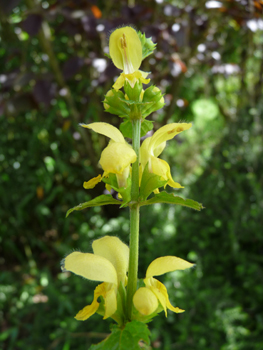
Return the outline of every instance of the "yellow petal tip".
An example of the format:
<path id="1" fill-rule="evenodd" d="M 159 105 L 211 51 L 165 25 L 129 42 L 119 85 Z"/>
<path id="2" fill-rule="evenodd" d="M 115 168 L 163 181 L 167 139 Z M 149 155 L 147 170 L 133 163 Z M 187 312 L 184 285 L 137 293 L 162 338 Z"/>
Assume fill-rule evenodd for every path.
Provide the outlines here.
<path id="1" fill-rule="evenodd" d="M 86 189 L 91 189 L 95 187 L 99 182 L 101 182 L 102 177 L 101 176 L 101 175 L 96 176 L 98 177 L 92 178 L 92 179 L 88 181 L 83 183 L 83 187 Z"/>

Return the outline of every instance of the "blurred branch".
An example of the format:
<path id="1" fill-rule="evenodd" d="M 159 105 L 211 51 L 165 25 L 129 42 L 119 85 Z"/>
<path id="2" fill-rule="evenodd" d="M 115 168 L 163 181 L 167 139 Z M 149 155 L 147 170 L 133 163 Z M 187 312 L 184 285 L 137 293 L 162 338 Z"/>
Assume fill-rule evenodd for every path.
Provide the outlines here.
<path id="1" fill-rule="evenodd" d="M 1 9 L 1 6 L 0 8 L 0 27 L 1 39 L 4 41 L 8 41 L 12 43 L 13 42 L 17 42 L 18 40 L 17 36 L 11 28 L 4 13 Z"/>
<path id="2" fill-rule="evenodd" d="M 224 108 L 220 102 L 217 97 L 217 90 L 215 85 L 215 81 L 214 80 L 213 75 L 210 75 L 209 83 L 210 83 L 211 88 L 213 97 L 215 98 L 221 115 L 223 116 L 226 122 L 231 120 L 231 116 Z"/>
<path id="3" fill-rule="evenodd" d="M 253 103 L 253 96 L 252 96 L 248 87 L 247 77 L 248 65 L 248 61 L 253 54 L 251 46 L 253 43 L 253 35 L 251 30 L 247 27 L 245 27 L 244 30 L 243 36 L 244 42 L 242 46 L 242 49 L 240 53 L 240 63 L 239 63 L 241 75 L 240 88 L 240 92 L 238 96 L 238 100 L 237 109 L 241 110 L 244 104 L 246 104 L 247 99 L 251 100 L 250 101 L 250 104 Z"/>
<path id="4" fill-rule="evenodd" d="M 262 93 L 263 93 L 262 89 L 263 85 L 263 60 L 261 60 L 261 62 L 259 72 L 259 76 L 258 80 L 255 85 L 254 88 L 254 92 L 256 106 L 259 102 L 260 98 L 262 98 Z M 263 52 L 263 44 L 261 46 L 261 50 L 259 51 Z"/>
<path id="5" fill-rule="evenodd" d="M 64 96 L 67 102 L 73 118 L 73 124 L 75 128 L 80 134 L 83 141 L 93 168 L 96 169 L 97 167 L 97 162 L 96 153 L 93 147 L 91 140 L 87 135 L 84 129 L 78 127 L 78 123 L 80 122 L 80 115 L 76 108 L 74 100 L 71 92 L 65 81 L 58 62 L 51 44 L 51 33 L 49 25 L 45 20 L 43 20 L 38 36 L 39 42 L 43 50 L 49 57 L 49 62 L 54 74 L 56 80 L 60 88 L 66 92 Z M 35 9 L 36 6 L 38 6 L 35 2 L 35 0 L 26 0 L 26 3 L 29 9 Z"/>

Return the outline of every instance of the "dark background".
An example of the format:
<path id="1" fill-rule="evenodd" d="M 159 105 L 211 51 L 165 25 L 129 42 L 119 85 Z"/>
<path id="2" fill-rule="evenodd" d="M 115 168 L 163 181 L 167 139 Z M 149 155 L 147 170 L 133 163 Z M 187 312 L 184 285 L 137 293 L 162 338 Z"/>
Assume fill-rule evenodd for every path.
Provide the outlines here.
<path id="1" fill-rule="evenodd" d="M 166 107 L 148 118 L 155 121 L 155 129 L 169 122 L 193 122 L 193 127 L 169 142 L 162 158 L 169 162 L 174 179 L 186 187 L 177 193 L 202 203 L 207 208 L 199 213 L 187 208 L 156 205 L 141 209 L 140 278 L 144 277 L 147 266 L 154 258 L 164 255 L 175 255 L 196 263 L 196 268 L 189 271 L 170 273 L 160 278 L 167 286 L 172 304 L 186 310 L 184 314 L 163 313 L 150 324 L 152 349 L 215 350 L 263 350 L 263 215 L 262 176 L 263 170 L 262 127 L 263 41 L 262 1 L 197 1 L 164 0 L 124 1 L 75 1 L 0 0 L 0 130 L 0 231 L 0 349 L 46 350 L 50 349 L 83 350 L 103 339 L 109 331 L 110 321 L 104 321 L 97 315 L 84 322 L 75 321 L 74 315 L 92 300 L 96 283 L 60 271 L 60 260 L 74 249 L 91 252 L 91 241 L 106 234 L 117 235 L 128 244 L 129 230 L 129 209 L 118 210 L 114 205 L 73 213 L 65 220 L 66 210 L 103 193 L 104 188 L 102 184 L 89 191 L 83 189 L 82 183 L 102 172 L 98 167 L 99 156 L 109 140 L 78 126 L 79 122 L 105 121 L 117 126 L 121 123 L 117 117 L 104 112 L 101 102 L 120 72 L 104 54 L 107 50 L 109 33 L 118 26 L 130 24 L 153 38 L 157 45 L 155 53 L 143 61 L 141 70 L 152 72 L 151 79 L 166 95 Z"/>

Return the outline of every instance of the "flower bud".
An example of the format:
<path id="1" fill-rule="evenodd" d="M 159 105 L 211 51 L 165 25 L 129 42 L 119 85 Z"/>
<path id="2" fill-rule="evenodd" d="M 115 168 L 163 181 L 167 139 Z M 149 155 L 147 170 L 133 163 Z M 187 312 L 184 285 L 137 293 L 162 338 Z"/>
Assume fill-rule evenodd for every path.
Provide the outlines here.
<path id="1" fill-rule="evenodd" d="M 165 103 L 164 100 L 161 90 L 155 86 L 150 86 L 149 88 L 145 90 L 143 97 L 143 102 L 145 103 L 149 103 L 145 105 L 146 106 L 142 109 L 142 113 L 144 118 L 148 116 L 151 113 L 163 107 Z"/>
<path id="2" fill-rule="evenodd" d="M 105 98 L 114 96 L 114 94 L 112 90 L 109 90 L 105 96 Z M 110 108 L 110 105 L 109 105 L 104 101 L 103 105 L 105 109 L 106 110 Z"/>
<path id="3" fill-rule="evenodd" d="M 109 90 L 105 96 L 105 100 L 103 102 L 104 107 L 106 111 L 110 113 L 119 115 L 121 117 L 128 116 L 130 112 L 130 109 L 128 105 L 123 101 L 124 99 L 124 94 L 120 91 L 113 90 Z"/>

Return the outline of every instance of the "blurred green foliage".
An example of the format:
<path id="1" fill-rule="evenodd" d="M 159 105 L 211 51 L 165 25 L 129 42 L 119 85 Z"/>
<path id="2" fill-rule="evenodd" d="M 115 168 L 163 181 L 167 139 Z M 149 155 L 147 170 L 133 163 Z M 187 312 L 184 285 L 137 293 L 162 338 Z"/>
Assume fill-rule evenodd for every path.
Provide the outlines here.
<path id="1" fill-rule="evenodd" d="M 0 350 L 85 349 L 106 337 L 110 324 L 97 315 L 85 322 L 78 322 L 73 317 L 79 310 L 92 301 L 95 283 L 80 279 L 76 276 L 60 272 L 59 261 L 75 248 L 90 253 L 92 240 L 106 234 L 119 236 L 127 244 L 129 233 L 129 212 L 110 206 L 72 213 L 66 220 L 65 215 L 68 209 L 103 193 L 103 184 L 87 192 L 81 184 L 102 170 L 97 169 L 100 153 L 107 143 L 105 138 L 78 127 L 79 122 L 107 121 L 119 127 L 120 119 L 103 112 L 102 101 L 118 72 L 105 56 L 108 33 L 119 25 L 131 23 L 157 43 L 156 53 L 145 59 L 142 70 L 152 72 L 152 80 L 166 95 L 166 108 L 152 115 L 156 128 L 168 122 L 185 121 L 194 123 L 193 127 L 169 143 L 163 157 L 170 163 L 174 179 L 186 187 L 179 194 L 203 203 L 206 209 L 198 213 L 185 208 L 157 204 L 142 209 L 139 277 L 143 277 L 150 262 L 161 255 L 175 255 L 196 263 L 196 268 L 188 272 L 174 272 L 163 277 L 173 304 L 187 311 L 182 314 L 161 315 L 150 324 L 153 349 L 218 350 L 261 350 L 263 346 L 263 244 L 262 189 L 263 179 L 262 114 L 263 110 L 262 91 L 263 74 L 262 1 L 239 1 L 217 2 L 191 0 L 188 5 L 179 0 L 134 2 L 50 0 L 11 0 L 0 2 L 0 120 L 1 130 L 0 153 L 0 328 Z"/>

